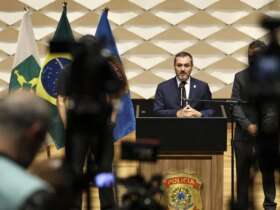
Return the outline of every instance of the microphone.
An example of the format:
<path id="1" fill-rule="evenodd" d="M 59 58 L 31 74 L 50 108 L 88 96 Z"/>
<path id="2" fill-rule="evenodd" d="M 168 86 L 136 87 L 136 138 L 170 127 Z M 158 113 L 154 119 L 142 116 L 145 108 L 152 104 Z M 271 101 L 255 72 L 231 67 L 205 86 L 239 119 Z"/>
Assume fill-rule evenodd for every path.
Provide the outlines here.
<path id="1" fill-rule="evenodd" d="M 186 81 L 182 81 L 179 86 L 180 90 L 180 107 L 183 108 L 184 108 L 184 107 L 186 104 L 186 94 L 185 87 Z"/>

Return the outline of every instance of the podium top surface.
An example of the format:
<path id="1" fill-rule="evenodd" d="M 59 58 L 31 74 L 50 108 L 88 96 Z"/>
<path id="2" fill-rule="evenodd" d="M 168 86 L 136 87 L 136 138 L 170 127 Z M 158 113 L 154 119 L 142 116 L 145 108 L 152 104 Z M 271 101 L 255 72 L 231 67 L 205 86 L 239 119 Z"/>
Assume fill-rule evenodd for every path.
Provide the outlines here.
<path id="1" fill-rule="evenodd" d="M 188 152 L 189 153 L 221 153 L 226 150 L 227 128 L 227 118 L 223 117 L 195 118 L 185 118 L 163 117 L 138 117 L 136 125 L 136 133 L 137 141 L 141 141 L 141 139 L 147 139 L 154 138 L 160 140 L 160 154 L 172 154 Z"/>

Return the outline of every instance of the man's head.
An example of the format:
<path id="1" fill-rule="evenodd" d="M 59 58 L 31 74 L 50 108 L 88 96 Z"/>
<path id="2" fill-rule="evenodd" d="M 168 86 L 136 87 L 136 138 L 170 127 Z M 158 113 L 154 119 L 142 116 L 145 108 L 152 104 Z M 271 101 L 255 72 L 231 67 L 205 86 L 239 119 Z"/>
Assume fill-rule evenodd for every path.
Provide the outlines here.
<path id="1" fill-rule="evenodd" d="M 174 67 L 177 78 L 181 81 L 186 81 L 189 77 L 192 71 L 193 63 L 193 58 L 191 54 L 187 52 L 181 52 L 177 54 L 176 53 L 174 60 Z"/>
<path id="2" fill-rule="evenodd" d="M 254 40 L 256 41 L 251 42 L 248 48 L 248 62 L 251 66 L 253 62 L 256 55 L 258 55 L 260 53 L 264 52 L 264 51 L 266 48 L 266 46 L 264 42 L 259 40 Z"/>
<path id="3" fill-rule="evenodd" d="M 0 103 L 0 152 L 1 152 L 11 157 L 20 164 L 26 167 L 31 163 L 33 159 L 43 142 L 44 141 L 50 118 L 49 114 L 49 110 L 46 104 L 32 93 L 28 93 L 24 91 L 19 91 L 21 92 L 14 93 L 4 98 Z"/>

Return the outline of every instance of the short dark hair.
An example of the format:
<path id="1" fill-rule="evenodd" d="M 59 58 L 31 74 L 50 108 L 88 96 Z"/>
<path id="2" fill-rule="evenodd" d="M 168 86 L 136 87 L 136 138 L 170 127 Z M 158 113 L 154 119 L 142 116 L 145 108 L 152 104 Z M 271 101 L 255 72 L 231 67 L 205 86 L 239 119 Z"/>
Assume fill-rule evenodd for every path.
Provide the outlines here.
<path id="1" fill-rule="evenodd" d="M 46 132 L 50 122 L 50 116 L 49 109 L 45 101 L 37 96 L 31 93 L 24 90 L 20 90 L 22 91 L 15 92 L 5 97 L 1 100 L 0 107 L 0 132 L 6 131 L 12 137 L 16 140 L 20 140 L 21 136 L 35 123 L 40 123 L 42 131 Z"/>
<path id="2" fill-rule="evenodd" d="M 249 44 L 249 49 L 254 49 L 258 48 L 262 51 L 266 49 L 268 47 L 266 45 L 263 41 L 257 40 L 253 41 Z"/>
<path id="3" fill-rule="evenodd" d="M 191 64 L 193 67 L 193 57 L 190 53 L 183 51 L 180 52 L 175 55 L 174 62 L 174 67 L 176 62 L 177 57 L 190 57 L 191 59 Z"/>

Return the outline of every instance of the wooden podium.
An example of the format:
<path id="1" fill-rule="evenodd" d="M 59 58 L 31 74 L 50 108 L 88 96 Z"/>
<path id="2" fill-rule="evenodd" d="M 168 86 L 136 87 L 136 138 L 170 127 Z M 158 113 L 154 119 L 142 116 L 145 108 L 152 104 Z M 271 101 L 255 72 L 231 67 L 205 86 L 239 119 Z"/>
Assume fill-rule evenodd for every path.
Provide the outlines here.
<path id="1" fill-rule="evenodd" d="M 223 210 L 223 153 L 226 149 L 226 142 L 227 120 L 225 117 L 205 118 L 190 118 L 186 119 L 168 118 L 140 117 L 137 120 L 137 127 L 136 131 L 137 141 L 141 141 L 141 139 L 156 138 L 160 140 L 160 149 L 157 164 L 145 163 L 140 163 L 140 171 L 144 177 L 149 178 L 154 174 L 161 174 L 163 175 L 171 171 L 180 171 L 187 170 L 194 173 L 200 177 L 202 181 L 201 195 L 203 208 L 205 210 Z"/>

